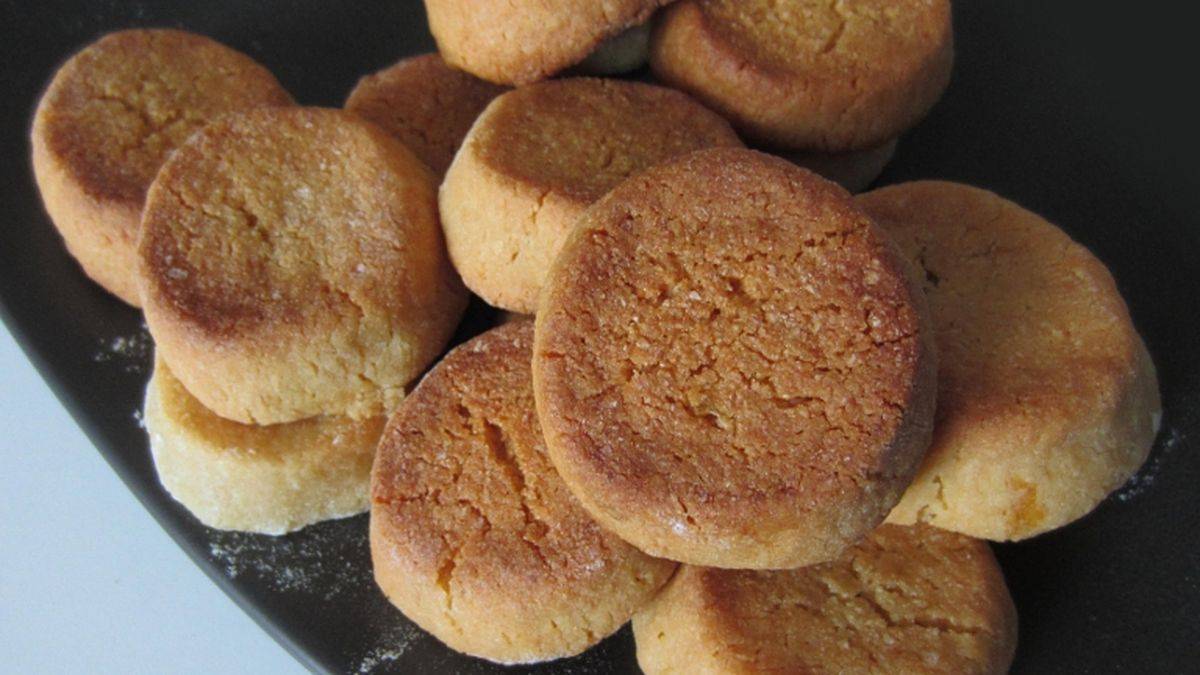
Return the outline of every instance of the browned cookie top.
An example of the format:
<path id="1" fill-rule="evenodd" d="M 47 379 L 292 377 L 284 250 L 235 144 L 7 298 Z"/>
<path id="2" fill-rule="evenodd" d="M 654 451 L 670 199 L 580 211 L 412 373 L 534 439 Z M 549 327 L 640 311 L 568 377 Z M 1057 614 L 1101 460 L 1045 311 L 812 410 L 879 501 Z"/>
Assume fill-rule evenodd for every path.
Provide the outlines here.
<path id="1" fill-rule="evenodd" d="M 998 564 L 985 542 L 926 526 L 906 527 L 885 524 L 835 562 L 787 571 L 737 571 L 684 567 L 650 608 L 634 619 L 640 666 L 650 675 L 691 672 L 720 673 L 904 672 L 909 673 L 1004 673 L 1011 663 L 1016 643 L 1017 616 Z"/>
<path id="2" fill-rule="evenodd" d="M 1069 408 L 1077 399 L 1092 399 L 1113 373 L 1127 369 L 1140 340 L 1129 321 L 1128 311 L 1107 269 L 1092 254 L 1043 218 L 986 190 L 955 183 L 925 181 L 885 187 L 860 196 L 856 199 L 895 239 L 900 247 L 919 266 L 937 332 L 939 351 L 939 419 L 963 424 L 994 409 L 1049 405 Z"/>
<path id="3" fill-rule="evenodd" d="M 437 216 L 434 180 L 428 169 L 398 141 L 361 117 L 339 110 L 292 107 L 264 108 L 225 117 L 194 135 L 169 158 L 150 190 L 142 221 L 138 269 L 148 326 L 165 361 L 196 397 L 223 417 L 258 424 L 285 422 L 320 414 L 345 414 L 355 418 L 385 414 L 403 395 L 403 389 L 442 349 L 465 305 L 465 294 L 446 256 Z"/>
<path id="4" fill-rule="evenodd" d="M 875 147 L 895 137 L 925 115 L 947 86 L 953 57 L 951 11 L 949 0 L 685 0 L 665 10 L 651 44 L 651 62 L 656 74 L 671 84 L 682 87 L 731 119 L 740 130 L 757 141 L 791 148 L 837 152 Z"/>
<path id="5" fill-rule="evenodd" d="M 404 59 L 390 67 L 362 78 L 347 100 L 345 108 L 378 124 L 403 142 L 438 175 L 444 174 L 471 125 L 491 100 L 504 92 L 505 88 L 482 80 L 447 65 L 438 54 L 426 54 Z"/>
<path id="6" fill-rule="evenodd" d="M 178 321 L 211 336 L 243 335 L 325 319 L 334 314 L 395 313 L 422 297 L 411 284 L 442 281 L 427 270 L 438 261 L 412 255 L 415 250 L 439 251 L 441 243 L 433 208 L 432 180 L 425 168 L 381 130 L 341 111 L 310 108 L 275 108 L 227 117 L 193 138 L 174 155 L 155 184 L 144 214 L 141 248 L 145 287 Z"/>
<path id="7" fill-rule="evenodd" d="M 654 11 L 673 0 L 488 0 L 424 0 L 430 28 L 447 63 L 485 79 L 503 84 L 524 85 L 543 79 L 584 59 L 605 40 L 648 20 Z"/>
<path id="8" fill-rule="evenodd" d="M 783 161 L 747 150 L 713 149 L 664 163 L 623 183 L 585 213 L 554 265 L 539 307 L 534 369 L 539 410 L 553 459 L 570 486 L 600 521 L 651 553 L 698 564 L 757 567 L 791 566 L 830 559 L 880 522 L 909 480 L 928 443 L 933 406 L 933 364 L 923 300 L 892 245 L 841 189 Z"/>
<path id="9" fill-rule="evenodd" d="M 266 105 L 289 105 L 293 101 L 271 73 L 247 56 L 205 37 L 176 30 L 126 30 L 109 34 L 73 57 L 57 74 L 40 106 L 39 129 L 48 150 L 65 165 L 84 190 L 98 199 L 141 203 L 153 178 L 167 155 L 197 129 L 223 113 Z"/>
<path id="10" fill-rule="evenodd" d="M 944 181 L 921 181 L 884 187 L 855 198 L 918 267 L 930 305 L 939 354 L 937 423 L 931 448 L 915 481 L 892 517 L 900 523 L 923 519 L 945 528 L 992 539 L 1021 539 L 1058 527 L 1087 513 L 1135 472 L 1148 455 L 1161 412 L 1155 370 L 1111 274 L 1100 260 L 1044 218 L 987 190 Z"/>
<path id="11" fill-rule="evenodd" d="M 569 492 L 549 460 L 534 408 L 530 371 L 533 329 L 530 321 L 518 321 L 496 328 L 454 350 L 431 371 L 390 420 L 379 448 L 373 474 L 372 521 L 376 575 L 388 596 L 413 619 L 458 649 L 500 661 L 538 660 L 578 652 L 620 626 L 669 576 L 675 564 L 646 556 L 597 525 Z"/>
<path id="12" fill-rule="evenodd" d="M 439 205 L 450 254 L 466 285 L 491 305 L 533 314 L 543 281 L 567 234 L 586 207 L 628 176 L 667 159 L 704 147 L 742 145 L 727 122 L 683 93 L 666 88 L 634 82 L 585 78 L 571 78 L 538 83 L 507 92 L 491 103 L 471 129 L 440 188 Z"/>
<path id="13" fill-rule="evenodd" d="M 481 124 L 470 142 L 481 163 L 504 175 L 583 205 L 590 204 L 631 174 L 666 159 L 703 147 L 741 145 L 726 121 L 707 110 L 686 95 L 668 88 L 634 82 L 588 78 L 572 78 L 523 87 L 506 94 L 489 109 L 485 124 Z"/>

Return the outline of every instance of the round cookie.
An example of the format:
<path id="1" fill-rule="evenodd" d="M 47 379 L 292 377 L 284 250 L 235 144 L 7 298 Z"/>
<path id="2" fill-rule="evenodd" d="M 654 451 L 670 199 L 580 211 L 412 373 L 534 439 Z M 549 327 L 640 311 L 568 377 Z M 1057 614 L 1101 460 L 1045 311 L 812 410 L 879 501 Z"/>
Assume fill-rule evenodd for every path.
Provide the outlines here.
<path id="1" fill-rule="evenodd" d="M 517 321 L 492 330 L 455 349 L 430 372 L 389 421 L 373 470 L 370 539 L 376 580 L 390 600 L 411 619 L 455 650 L 501 663 L 528 663 L 578 654 L 616 630 L 668 580 L 677 565 L 649 557 L 599 527 L 576 502 L 550 463 L 535 413 L 529 367 L 533 329 L 530 321 Z"/>
<path id="2" fill-rule="evenodd" d="M 147 189 L 165 158 L 195 130 L 226 112 L 270 105 L 290 105 L 293 100 L 270 73 L 247 56 L 205 37 L 175 30 L 128 30 L 107 35 L 72 57 L 59 69 L 39 102 L 31 133 L 34 172 L 46 209 L 68 248 L 88 276 L 129 304 L 140 305 L 134 272 L 137 231 Z"/>
<path id="3" fill-rule="evenodd" d="M 688 0 L 683 0 L 664 11 L 651 40 L 651 67 L 661 80 L 686 90 L 729 119 L 749 139 L 774 146 L 834 153 L 876 147 L 894 138 L 925 116 L 948 84 L 953 58 L 950 0 Z"/>
<path id="4" fill-rule="evenodd" d="M 897 148 L 898 140 L 894 139 L 875 148 L 843 153 L 787 152 L 781 153 L 785 158 L 824 177 L 841 185 L 852 193 L 861 192 L 876 180 L 894 156 Z"/>
<path id="5" fill-rule="evenodd" d="M 221 417 L 245 423 L 274 424 L 319 415 L 346 415 L 358 419 L 387 413 L 403 398 L 405 386 L 439 355 L 465 308 L 466 295 L 446 256 L 437 217 L 433 176 L 397 139 L 347 111 L 298 108 L 261 108 L 225 117 L 194 135 L 169 158 L 149 191 L 139 242 L 138 273 L 147 324 L 164 361 L 193 395 Z"/>
<path id="6" fill-rule="evenodd" d="M 146 391 L 144 419 L 157 472 L 164 487 L 203 523 L 212 528 L 280 535 L 320 521 L 358 514 L 368 510 L 370 472 L 375 449 L 386 420 L 382 416 L 355 421 L 345 417 L 321 417 L 273 426 L 244 425 L 218 417 L 190 395 L 159 358 Z"/>
<path id="7" fill-rule="evenodd" d="M 538 81 L 580 62 L 609 39 L 646 22 L 655 11 L 673 0 L 515 0 L 424 0 L 430 29 L 447 63 L 484 79 L 501 84 L 522 85 Z"/>
<path id="8" fill-rule="evenodd" d="M 377 124 L 398 138 L 439 176 L 444 175 L 468 130 L 490 101 L 506 89 L 476 78 L 462 71 L 448 67 L 438 54 L 426 54 L 404 59 L 388 68 L 362 78 L 348 97 L 345 108 Z"/>
<path id="9" fill-rule="evenodd" d="M 1090 512 L 1108 494 L 1126 481 L 1144 463 L 1156 433 L 1161 409 L 1155 369 L 1108 270 L 1092 254 L 1042 218 L 990 192 L 959 184 L 930 181 L 889 186 L 857 197 L 857 201 L 923 271 L 939 351 L 938 408 L 932 445 L 915 481 L 889 519 L 901 523 L 922 521 L 990 540 L 1017 540 L 1060 527 Z"/>
<path id="10" fill-rule="evenodd" d="M 925 302 L 901 255 L 841 188 L 781 159 L 744 149 L 710 149 L 661 164 L 626 181 L 587 211 L 555 261 L 539 306 L 533 369 L 538 409 L 552 459 L 568 485 L 601 524 L 652 555 L 713 567 L 787 568 L 831 560 L 878 525 L 899 498 L 923 456 L 931 432 L 936 374 Z"/>
<path id="11" fill-rule="evenodd" d="M 633 82 L 579 78 L 538 83 L 509 92 L 494 100 L 474 124 L 440 188 L 439 202 L 450 255 L 467 286 L 491 305 L 524 313 L 533 313 L 544 278 L 565 237 L 586 208 L 629 175 L 675 156 L 710 146 L 741 146 L 739 139 L 725 121 L 684 94 L 666 88 Z"/>
<path id="12" fill-rule="evenodd" d="M 660 596 L 632 620 L 639 664 L 647 675 L 689 674 L 724 675 L 767 673 L 899 673 L 1006 674 L 1013 659 L 1017 640 L 1017 615 L 1001 571 L 986 543 L 926 526 L 908 527 L 885 524 L 835 562 L 787 571 L 732 571 L 683 566 Z"/>

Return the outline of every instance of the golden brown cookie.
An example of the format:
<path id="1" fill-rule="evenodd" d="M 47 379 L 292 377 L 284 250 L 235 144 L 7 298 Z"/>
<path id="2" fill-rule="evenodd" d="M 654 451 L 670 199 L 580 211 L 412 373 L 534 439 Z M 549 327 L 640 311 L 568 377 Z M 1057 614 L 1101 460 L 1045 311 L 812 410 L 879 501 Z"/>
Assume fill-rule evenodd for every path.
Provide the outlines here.
<path id="1" fill-rule="evenodd" d="M 988 191 L 959 184 L 930 181 L 890 186 L 860 196 L 856 200 L 923 270 L 939 350 L 938 406 L 933 443 L 918 476 L 890 518 L 892 522 L 922 521 L 991 540 L 1021 539 L 1065 525 L 1089 512 L 1108 494 L 1129 478 L 1145 460 L 1157 430 L 1161 408 L 1155 370 L 1108 270 L 1092 254 L 1046 220 Z"/>
<path id="2" fill-rule="evenodd" d="M 907 527 L 885 524 L 835 562 L 788 571 L 733 571 L 683 566 L 660 596 L 633 620 L 639 666 L 648 675 L 724 675 L 770 673 L 944 673 L 953 675 L 1006 673 L 1014 657 L 1017 635 L 1017 615 L 1001 571 L 986 543 L 926 526 Z"/>
<path id="3" fill-rule="evenodd" d="M 369 478 L 374 452 L 386 419 L 380 416 L 355 422 L 345 417 L 323 417 L 270 426 L 243 425 L 217 416 L 189 394 L 159 358 L 146 392 L 144 419 L 159 479 L 169 492 L 208 527 L 280 535 L 317 522 L 366 512 L 369 504 Z"/>
<path id="4" fill-rule="evenodd" d="M 372 479 L 371 546 L 376 580 L 390 600 L 416 623 L 457 651 L 503 663 L 529 663 L 577 654 L 616 630 L 668 580 L 676 564 L 650 558 L 599 527 L 574 499 L 550 463 L 534 409 L 529 367 L 533 329 L 530 321 L 519 321 L 496 328 L 455 349 L 428 374 L 389 422 L 379 448 Z"/>
<path id="5" fill-rule="evenodd" d="M 440 188 L 439 203 L 451 258 L 468 287 L 491 305 L 524 313 L 533 313 L 543 280 L 565 237 L 585 208 L 629 175 L 669 158 L 709 146 L 741 146 L 727 122 L 683 94 L 663 87 L 624 81 L 577 78 L 540 83 L 511 91 L 496 99 L 476 121 Z"/>
<path id="6" fill-rule="evenodd" d="M 468 130 L 490 101 L 506 89 L 482 80 L 449 66 L 436 54 L 426 54 L 404 59 L 388 68 L 362 78 L 348 97 L 345 108 L 379 125 L 404 143 L 439 176 L 445 173 Z"/>
<path id="7" fill-rule="evenodd" d="M 852 193 L 860 192 L 876 180 L 894 156 L 897 148 L 898 140 L 894 139 L 878 147 L 862 150 L 839 153 L 799 152 L 783 152 L 781 156 L 830 180 L 838 183 Z"/>
<path id="8" fill-rule="evenodd" d="M 442 351 L 466 305 L 466 295 L 447 258 L 437 218 L 433 176 L 401 143 L 379 128 L 348 112 L 313 108 L 264 108 L 226 117 L 193 136 L 170 157 L 149 191 L 139 246 L 139 277 L 147 324 L 165 363 L 194 396 L 220 416 L 245 423 L 272 424 L 318 415 L 348 415 L 356 419 L 385 414 L 404 396 L 404 388 Z"/>
<path id="9" fill-rule="evenodd" d="M 749 139 L 776 146 L 824 152 L 843 152 L 875 147 L 895 138 L 926 115 L 948 84 L 953 58 L 950 0 L 684 0 L 665 10 L 651 41 L 651 66 L 659 79 L 686 90 L 725 116 Z"/>
<path id="10" fill-rule="evenodd" d="M 574 493 L 600 523 L 652 555 L 713 567 L 786 568 L 830 560 L 874 529 L 898 500 L 922 458 L 931 433 L 936 374 L 925 302 L 901 255 L 841 188 L 781 159 L 743 149 L 708 149 L 661 164 L 624 182 L 586 212 L 555 261 L 539 306 L 533 370 L 539 414 L 553 462 Z"/>
<path id="11" fill-rule="evenodd" d="M 293 100 L 270 73 L 247 56 L 205 37 L 175 30 L 128 30 L 107 35 L 71 58 L 60 68 L 39 103 L 32 130 L 33 163 L 36 179 L 48 212 L 70 251 L 88 276 L 129 304 L 140 305 L 134 273 L 137 231 L 146 191 L 164 159 L 196 129 L 227 112 L 269 105 L 290 105 Z"/>
<path id="12" fill-rule="evenodd" d="M 673 0 L 476 0 L 425 0 L 430 29 L 445 60 L 451 65 L 490 81 L 502 84 L 521 85 L 535 82 L 582 61 L 605 41 L 647 21 L 656 10 Z"/>

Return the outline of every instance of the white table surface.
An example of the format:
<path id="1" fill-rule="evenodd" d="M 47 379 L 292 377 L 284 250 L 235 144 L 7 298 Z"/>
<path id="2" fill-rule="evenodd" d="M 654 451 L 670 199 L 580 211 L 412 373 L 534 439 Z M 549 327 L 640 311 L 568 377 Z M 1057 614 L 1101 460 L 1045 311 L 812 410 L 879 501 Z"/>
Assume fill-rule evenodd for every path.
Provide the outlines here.
<path id="1" fill-rule="evenodd" d="M 50 392 L 6 329 L 0 328 L 0 547 L 0 673 L 302 673 L 304 669 L 251 620 L 194 565 L 131 495 Z"/>

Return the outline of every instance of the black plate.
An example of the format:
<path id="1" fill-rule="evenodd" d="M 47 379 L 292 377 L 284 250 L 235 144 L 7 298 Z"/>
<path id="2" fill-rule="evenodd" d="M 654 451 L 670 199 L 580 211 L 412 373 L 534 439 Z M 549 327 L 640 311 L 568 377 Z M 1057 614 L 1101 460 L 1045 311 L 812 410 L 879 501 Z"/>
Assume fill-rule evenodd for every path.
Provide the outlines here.
<path id="1" fill-rule="evenodd" d="M 882 183 L 929 176 L 961 180 L 995 190 L 1053 219 L 1110 265 L 1158 364 L 1165 407 L 1164 428 L 1142 473 L 1086 520 L 1022 544 L 996 546 L 1021 617 L 1015 672 L 1182 672 L 1200 669 L 1200 463 L 1195 453 L 1200 425 L 1200 265 L 1200 182 L 1197 178 L 1196 110 L 1175 99 L 1178 92 L 1195 88 L 1198 51 L 1182 8 L 1090 2 L 992 2 L 977 0 L 955 5 L 958 54 L 954 83 L 932 115 L 905 138 Z M 66 254 L 41 207 L 29 168 L 27 132 L 36 98 L 60 61 L 105 31 L 134 26 L 177 26 L 204 33 L 248 53 L 270 67 L 303 104 L 339 105 L 358 77 L 406 55 L 432 49 L 420 2 L 311 0 L 117 2 L 113 0 L 0 1 L 0 151 L 5 161 L 0 183 L 5 222 L 0 229 L 0 308 L 10 329 L 59 397 L 127 485 L 207 574 L 300 661 L 317 671 L 491 672 L 495 667 L 451 653 L 393 611 L 371 582 L 365 517 L 325 524 L 282 539 L 217 533 L 200 526 L 158 486 L 137 417 L 150 349 L 139 315 L 90 284 Z M 627 628 L 584 656 L 535 670 L 579 673 L 635 672 L 631 637 Z"/>

